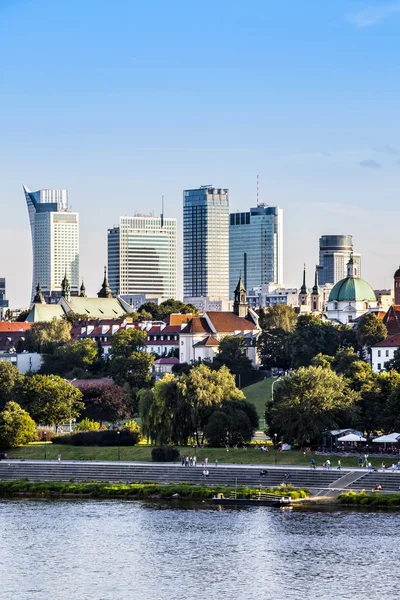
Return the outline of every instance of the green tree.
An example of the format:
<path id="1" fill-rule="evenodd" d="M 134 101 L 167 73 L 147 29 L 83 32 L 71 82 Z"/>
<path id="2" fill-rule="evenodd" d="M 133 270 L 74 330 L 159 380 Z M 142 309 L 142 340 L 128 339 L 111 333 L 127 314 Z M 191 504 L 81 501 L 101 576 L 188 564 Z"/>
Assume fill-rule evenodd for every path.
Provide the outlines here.
<path id="1" fill-rule="evenodd" d="M 23 410 L 16 402 L 11 401 L 6 404 L 4 408 L 0 413 L 0 447 L 5 448 L 12 448 L 29 443 L 35 440 L 37 436 L 36 429 L 36 424 L 30 416 L 27 411 Z"/>
<path id="2" fill-rule="evenodd" d="M 263 311 L 260 311 L 260 325 L 263 330 L 281 329 L 287 332 L 292 332 L 295 328 L 297 320 L 297 314 L 291 306 L 284 304 L 277 304 L 267 308 Z"/>
<path id="3" fill-rule="evenodd" d="M 384 368 L 387 370 L 395 370 L 400 373 L 400 348 L 397 348 L 394 352 L 393 359 L 392 359 L 384 364 Z"/>
<path id="4" fill-rule="evenodd" d="M 351 410 L 358 399 L 358 394 L 350 388 L 346 379 L 327 368 L 311 366 L 307 368 L 301 367 L 291 375 L 283 378 L 276 386 L 274 392 L 274 404 L 269 406 L 266 413 L 270 431 L 278 432 L 289 441 L 302 444 L 317 443 L 323 431 L 341 426 L 348 422 L 351 416 Z"/>
<path id="5" fill-rule="evenodd" d="M 16 397 L 18 388 L 23 380 L 23 377 L 16 366 L 8 361 L 0 361 L 0 411 L 4 408 L 5 404 Z"/>
<path id="6" fill-rule="evenodd" d="M 298 319 L 295 331 L 291 335 L 290 339 L 291 365 L 294 369 L 300 366 L 309 366 L 313 357 L 320 353 L 332 356 L 335 355 L 340 345 L 340 334 L 337 328 L 331 323 L 325 323 L 318 318 L 312 315 L 301 315 Z"/>
<path id="7" fill-rule="evenodd" d="M 15 320 L 17 322 L 25 322 L 26 319 L 30 312 L 29 308 L 24 310 L 23 309 Z M 11 314 L 12 316 L 12 311 Z"/>
<path id="8" fill-rule="evenodd" d="M 37 423 L 53 425 L 57 430 L 60 425 L 73 419 L 79 417 L 84 405 L 81 400 L 82 396 L 81 391 L 60 377 L 56 376 L 38 375 L 34 375 L 30 377 L 25 377 L 20 389 L 20 398 L 21 406 L 28 411 Z"/>
<path id="9" fill-rule="evenodd" d="M 226 335 L 221 341 L 219 346 L 218 353 L 213 360 L 213 364 L 218 368 L 224 365 L 234 374 L 239 374 L 244 377 L 248 376 L 252 370 L 252 364 L 247 355 L 247 348 L 243 336 L 234 336 Z"/>
<path id="10" fill-rule="evenodd" d="M 49 354 L 54 352 L 55 348 L 70 341 L 71 337 L 70 335 L 71 325 L 66 321 L 55 317 L 49 322 L 39 322 L 33 323 L 32 327 L 25 332 L 25 340 L 22 345 L 17 348 L 17 351 L 21 351 L 25 350 L 29 352 L 37 352 Z"/>
<path id="11" fill-rule="evenodd" d="M 359 320 L 357 328 L 357 338 L 361 347 L 367 347 L 369 354 L 370 352 L 371 346 L 383 340 L 387 337 L 387 329 L 382 320 L 377 317 L 375 313 L 365 313 Z"/>
<path id="12" fill-rule="evenodd" d="M 88 418 L 84 418 L 76 424 L 76 431 L 98 431 L 100 428 L 100 423 L 95 421 Z"/>
<path id="13" fill-rule="evenodd" d="M 128 358 L 133 352 L 138 352 L 144 350 L 147 335 L 146 331 L 136 329 L 132 327 L 133 328 L 124 329 L 117 331 L 111 338 L 111 343 L 110 352 L 111 358 L 120 357 Z"/>
<path id="14" fill-rule="evenodd" d="M 159 305 L 153 302 L 145 302 L 139 309 L 139 311 L 144 311 L 150 314 L 152 319 L 162 321 L 172 313 L 185 314 L 197 314 L 197 309 L 193 305 L 189 304 L 185 304 L 178 300 L 172 299 L 168 299 Z"/>
<path id="15" fill-rule="evenodd" d="M 332 356 L 324 355 L 320 353 L 311 359 L 311 366 L 326 368 L 331 369 L 333 364 L 334 359 Z"/>
<path id="16" fill-rule="evenodd" d="M 180 393 L 189 405 L 190 409 L 192 424 L 192 430 L 196 437 L 197 443 L 200 443 L 199 437 L 199 433 L 202 432 L 212 412 L 226 400 L 239 400 L 244 399 L 244 394 L 236 386 L 234 377 L 224 365 L 218 371 L 214 371 L 203 364 L 196 367 L 192 368 L 187 375 L 182 374 L 178 381 L 178 389 Z"/>
<path id="17" fill-rule="evenodd" d="M 254 433 L 258 426 L 258 415 L 255 406 L 246 400 L 230 400 L 222 403 L 222 406 L 217 410 L 213 412 L 204 428 L 204 433 L 210 445 L 216 447 L 228 445 L 242 445 L 250 441 Z"/>
<path id="18" fill-rule="evenodd" d="M 127 418 L 131 418 L 134 413 L 134 408 L 131 396 L 124 388 L 116 384 L 110 379 L 86 379 L 75 382 L 75 384 L 83 395 L 84 408 L 82 412 L 82 417 L 103 423 L 104 422 L 117 423 Z"/>
<path id="19" fill-rule="evenodd" d="M 352 346 L 348 347 L 340 348 L 335 355 L 333 362 L 333 368 L 338 374 L 342 374 L 346 376 L 348 374 L 352 364 L 357 361 L 359 361 L 359 356 Z"/>
<path id="20" fill-rule="evenodd" d="M 289 343 L 291 336 L 289 332 L 281 328 L 275 328 L 263 331 L 259 337 L 257 344 L 262 365 L 265 369 L 278 368 L 285 370 L 290 367 L 290 356 Z"/>
<path id="21" fill-rule="evenodd" d="M 44 355 L 44 360 L 40 371 L 45 374 L 66 375 L 74 369 L 79 369 L 84 371 L 90 369 L 98 359 L 98 348 L 96 342 L 90 339 L 82 339 L 67 345 L 56 348 L 53 354 Z"/>

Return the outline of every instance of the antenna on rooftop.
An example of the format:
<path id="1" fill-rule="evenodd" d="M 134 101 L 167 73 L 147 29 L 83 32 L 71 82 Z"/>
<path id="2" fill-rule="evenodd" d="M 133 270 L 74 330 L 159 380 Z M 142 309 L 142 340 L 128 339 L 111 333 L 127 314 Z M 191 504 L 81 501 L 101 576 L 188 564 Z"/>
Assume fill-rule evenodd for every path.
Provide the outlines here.
<path id="1" fill-rule="evenodd" d="M 162 195 L 162 203 L 161 220 L 161 228 L 163 228 L 164 224 L 164 195 Z"/>

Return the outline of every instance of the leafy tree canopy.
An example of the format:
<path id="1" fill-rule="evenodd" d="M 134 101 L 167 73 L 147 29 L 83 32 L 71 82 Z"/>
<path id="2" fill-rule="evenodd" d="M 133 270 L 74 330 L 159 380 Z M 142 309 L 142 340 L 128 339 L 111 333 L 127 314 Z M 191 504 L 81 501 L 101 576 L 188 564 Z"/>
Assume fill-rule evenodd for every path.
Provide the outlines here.
<path id="1" fill-rule="evenodd" d="M 30 416 L 27 411 L 23 410 L 16 402 L 11 401 L 6 404 L 4 408 L 0 413 L 0 448 L 12 448 L 29 443 L 35 440 L 37 436 L 36 428 L 36 424 Z"/>
<path id="2" fill-rule="evenodd" d="M 290 354 L 290 344 L 291 334 L 287 331 L 281 328 L 274 328 L 272 329 L 264 330 L 259 337 L 257 344 L 262 364 L 265 369 L 278 368 L 285 370 L 289 368 L 291 363 Z"/>
<path id="3" fill-rule="evenodd" d="M 44 360 L 41 369 L 41 373 L 48 374 L 65 375 L 69 373 L 74 369 L 86 370 L 91 368 L 98 358 L 98 348 L 95 342 L 90 339 L 83 339 L 55 349 L 53 354 L 48 355 L 44 355 Z"/>
<path id="4" fill-rule="evenodd" d="M 23 380 L 23 377 L 16 366 L 8 361 L 0 361 L 0 411 L 4 408 L 5 404 L 16 397 L 18 388 Z"/>
<path id="5" fill-rule="evenodd" d="M 359 320 L 357 328 L 357 338 L 360 345 L 365 346 L 370 350 L 371 346 L 383 340 L 387 337 L 387 329 L 382 320 L 377 317 L 375 313 L 365 313 Z"/>
<path id="6" fill-rule="evenodd" d="M 68 321 L 54 317 L 50 322 L 39 322 L 33 323 L 32 327 L 25 332 L 25 341 L 17 347 L 17 351 L 21 351 L 25 350 L 29 352 L 37 352 L 50 354 L 54 352 L 55 348 L 70 341 L 71 337 L 70 334 L 71 325 Z"/>
<path id="7" fill-rule="evenodd" d="M 227 335 L 220 342 L 218 353 L 213 360 L 213 364 L 217 367 L 224 365 L 234 374 L 248 372 L 252 370 L 252 364 L 250 359 L 247 357 L 246 344 L 242 336 L 231 336 Z"/>
<path id="8" fill-rule="evenodd" d="M 260 311 L 260 325 L 263 330 L 281 329 L 287 332 L 290 332 L 294 330 L 297 322 L 297 314 L 291 306 L 284 304 L 277 304 L 267 308 L 263 311 Z"/>

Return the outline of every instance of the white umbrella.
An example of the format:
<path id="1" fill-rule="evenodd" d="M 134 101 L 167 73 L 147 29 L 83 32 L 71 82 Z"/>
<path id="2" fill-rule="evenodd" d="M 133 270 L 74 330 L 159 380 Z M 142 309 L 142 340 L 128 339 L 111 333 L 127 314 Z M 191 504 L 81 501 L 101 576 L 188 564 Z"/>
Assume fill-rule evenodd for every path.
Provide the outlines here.
<path id="1" fill-rule="evenodd" d="M 339 443 L 340 442 L 365 442 L 366 440 L 365 438 L 354 434 L 349 434 L 338 438 Z"/>
<path id="2" fill-rule="evenodd" d="M 400 441 L 400 433 L 398 433 L 394 432 L 394 433 L 389 434 L 378 437 L 372 440 L 375 443 L 396 443 Z"/>

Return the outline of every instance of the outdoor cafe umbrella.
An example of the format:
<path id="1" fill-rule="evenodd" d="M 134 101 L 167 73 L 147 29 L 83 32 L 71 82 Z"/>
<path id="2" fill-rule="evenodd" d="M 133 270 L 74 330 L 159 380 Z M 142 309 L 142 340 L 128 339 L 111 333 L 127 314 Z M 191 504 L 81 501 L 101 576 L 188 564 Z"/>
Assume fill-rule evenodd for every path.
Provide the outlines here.
<path id="1" fill-rule="evenodd" d="M 349 434 L 348 434 L 339 438 L 338 439 L 339 442 L 365 442 L 366 440 L 366 438 L 364 438 L 355 434 L 351 434 L 353 433 Z"/>
<path id="2" fill-rule="evenodd" d="M 380 436 L 372 440 L 375 443 L 398 443 L 400 440 L 400 433 L 394 433 Z"/>

